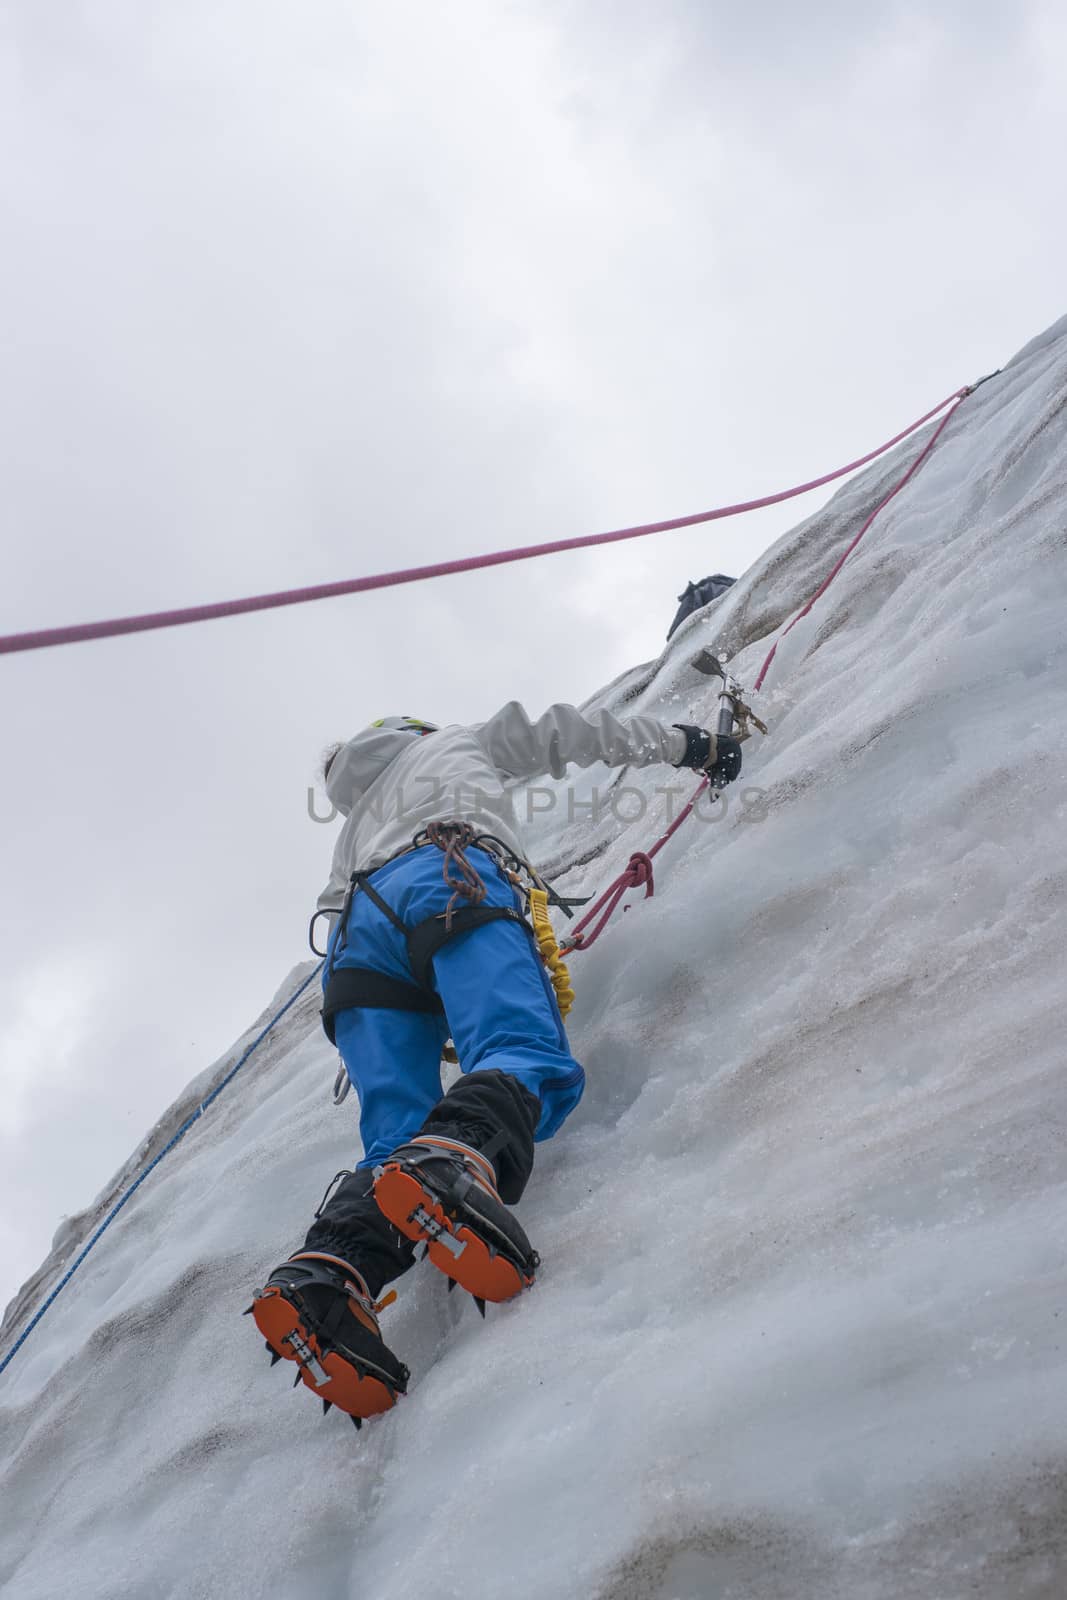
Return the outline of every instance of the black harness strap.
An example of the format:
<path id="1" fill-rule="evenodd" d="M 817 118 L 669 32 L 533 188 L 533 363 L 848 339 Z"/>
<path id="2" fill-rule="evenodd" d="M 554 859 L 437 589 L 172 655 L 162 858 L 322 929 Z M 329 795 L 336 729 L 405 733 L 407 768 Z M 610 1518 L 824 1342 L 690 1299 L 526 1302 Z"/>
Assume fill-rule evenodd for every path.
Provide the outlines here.
<path id="1" fill-rule="evenodd" d="M 341 967 L 331 972 L 324 989 L 321 1015 L 323 1028 L 331 1043 L 335 1045 L 335 1017 L 338 1012 L 353 1007 L 363 1007 L 406 1010 L 414 1012 L 443 1014 L 443 1004 L 437 994 L 388 975 L 370 969 Z"/>
<path id="2" fill-rule="evenodd" d="M 334 1018 L 341 1010 L 358 1006 L 444 1015 L 443 1003 L 433 987 L 432 961 L 435 955 L 452 938 L 486 924 L 500 920 L 515 922 L 536 940 L 533 929 L 517 908 L 502 906 L 465 906 L 452 911 L 449 927 L 443 911 L 408 928 L 369 881 L 369 874 L 355 873 L 342 913 L 342 927 L 335 954 L 343 948 L 352 893 L 361 889 L 405 938 L 414 984 L 367 968 L 331 967 L 323 992 L 322 1025 L 331 1044 L 336 1044 Z"/>
<path id="3" fill-rule="evenodd" d="M 512 907 L 479 905 L 458 908 L 451 913 L 451 926 L 447 927 L 444 912 L 418 923 L 409 930 L 405 929 L 410 965 L 417 984 L 424 990 L 432 987 L 432 959 L 451 938 L 491 922 L 504 920 L 516 923 L 534 937 L 532 929 L 520 912 Z"/>
<path id="4" fill-rule="evenodd" d="M 397 929 L 407 937 L 409 930 L 397 914 L 378 892 L 370 881 L 370 874 L 365 872 L 353 873 L 350 888 L 350 897 L 357 887 L 364 892 L 393 925 Z M 347 922 L 347 907 L 344 915 Z"/>

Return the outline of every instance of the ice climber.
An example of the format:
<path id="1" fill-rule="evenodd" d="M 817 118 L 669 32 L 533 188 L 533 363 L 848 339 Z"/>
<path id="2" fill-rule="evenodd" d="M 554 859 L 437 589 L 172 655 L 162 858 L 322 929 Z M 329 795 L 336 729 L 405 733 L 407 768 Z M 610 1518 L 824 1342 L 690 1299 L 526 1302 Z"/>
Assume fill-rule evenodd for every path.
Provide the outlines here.
<path id="1" fill-rule="evenodd" d="M 552 1137 L 583 1095 L 584 1073 L 569 1048 L 555 994 L 523 913 L 523 886 L 541 881 L 525 861 L 508 785 L 548 774 L 561 778 L 567 766 L 664 764 L 708 771 L 717 786 L 738 776 L 741 754 L 737 741 L 688 725 L 667 726 L 646 715 L 622 721 L 604 710 L 589 718 L 568 705 L 554 705 L 535 723 L 514 701 L 482 725 L 440 727 L 405 716 L 385 717 L 340 746 L 326 768 L 327 795 L 345 819 L 319 909 L 331 918 L 324 982 L 323 1022 L 359 1097 L 363 1156 L 327 1193 L 298 1252 L 271 1274 L 249 1308 L 273 1355 L 298 1362 L 296 1379 L 355 1420 L 386 1411 L 405 1390 L 409 1371 L 383 1341 L 378 1320 L 382 1287 L 412 1266 L 419 1241 L 435 1267 L 479 1301 L 506 1301 L 533 1283 L 540 1259 L 509 1207 L 519 1200 L 531 1174 L 535 1143 Z M 450 1035 L 462 1074 L 443 1097 L 440 1070 L 442 1048 Z"/>

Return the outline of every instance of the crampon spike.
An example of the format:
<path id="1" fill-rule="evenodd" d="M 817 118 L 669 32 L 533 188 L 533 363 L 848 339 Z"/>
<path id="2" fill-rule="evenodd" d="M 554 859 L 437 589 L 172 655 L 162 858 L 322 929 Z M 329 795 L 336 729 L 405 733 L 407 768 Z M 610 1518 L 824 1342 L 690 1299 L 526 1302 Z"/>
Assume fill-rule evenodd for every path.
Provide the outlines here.
<path id="1" fill-rule="evenodd" d="M 474 1301 L 482 1318 L 484 1319 L 486 1315 L 486 1303 L 484 1298 L 477 1296 L 473 1296 Z"/>
<path id="2" fill-rule="evenodd" d="M 292 1363 L 292 1388 L 305 1387 L 323 1403 L 322 1416 L 336 1409 L 361 1419 L 390 1411 L 405 1388 L 406 1369 L 382 1341 L 370 1303 L 359 1291 L 358 1274 L 349 1282 L 348 1269 L 338 1268 L 331 1258 L 308 1256 L 277 1269 L 264 1292 L 255 1302 L 255 1324 L 268 1346 L 272 1365 L 282 1358 Z M 346 1342 L 335 1346 L 323 1329 L 335 1331 L 339 1324 Z M 330 1290 L 334 1298 L 317 1300 L 311 1290 Z"/>
<path id="3" fill-rule="evenodd" d="M 351 1421 L 358 1432 L 362 1427 L 362 1418 L 355 1415 L 351 1415 Z"/>
<path id="4" fill-rule="evenodd" d="M 495 1193 L 480 1190 L 476 1199 L 450 1209 L 446 1176 L 420 1170 L 418 1159 L 403 1148 L 375 1173 L 373 1195 L 379 1210 L 404 1237 L 428 1247 L 429 1262 L 481 1301 L 506 1302 L 534 1282 L 533 1251 L 521 1228 Z"/>
<path id="5" fill-rule="evenodd" d="M 246 1316 L 252 1314 L 254 1310 L 254 1301 L 251 1305 L 242 1312 L 242 1315 Z"/>
<path id="6" fill-rule="evenodd" d="M 425 1260 L 429 1253 L 429 1241 L 426 1241 L 423 1245 L 419 1258 L 420 1261 Z"/>
<path id="7" fill-rule="evenodd" d="M 283 1359 L 280 1354 L 272 1349 L 271 1352 L 271 1366 L 276 1365 L 279 1361 Z"/>
<path id="8" fill-rule="evenodd" d="M 448 1292 L 450 1293 L 457 1287 L 456 1280 L 451 1278 L 447 1280 Z"/>

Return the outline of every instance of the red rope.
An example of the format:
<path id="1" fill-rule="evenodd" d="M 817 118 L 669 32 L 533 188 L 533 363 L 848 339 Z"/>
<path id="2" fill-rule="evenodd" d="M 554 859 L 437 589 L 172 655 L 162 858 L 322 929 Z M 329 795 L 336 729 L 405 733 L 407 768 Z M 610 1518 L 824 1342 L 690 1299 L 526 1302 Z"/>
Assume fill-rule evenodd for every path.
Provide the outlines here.
<path id="1" fill-rule="evenodd" d="M 802 618 L 808 615 L 816 602 L 828 589 L 850 556 L 880 513 L 905 486 L 931 452 L 959 406 L 972 391 L 972 387 L 965 387 L 951 397 L 955 402 L 934 431 L 924 447 L 903 476 L 873 510 L 855 537 L 834 565 L 828 575 L 802 608 L 791 620 L 774 642 L 763 663 L 753 686 L 755 691 L 760 690 L 780 642 Z"/>
<path id="2" fill-rule="evenodd" d="M 632 854 L 626 868 L 574 926 L 561 947 L 563 954 L 590 948 L 607 925 L 624 894 L 633 888 L 646 886 L 646 899 L 654 895 L 653 859 L 692 812 L 699 796 L 709 785 L 709 780 L 705 775 L 679 815 L 649 850 Z M 584 930 L 602 911 L 599 920 L 587 935 Z"/>
<path id="3" fill-rule="evenodd" d="M 652 860 L 693 811 L 697 800 L 710 781 L 705 777 L 677 818 L 647 853 L 635 852 L 624 870 L 577 923 L 561 948 L 566 954 L 589 949 L 604 930 L 623 897 L 630 889 L 645 886 L 647 899 L 655 893 Z M 878 515 L 905 486 L 931 452 L 960 404 L 976 386 L 968 386 L 958 391 L 942 404 L 954 403 L 922 450 L 890 492 L 880 501 L 818 589 L 782 632 L 780 639 L 803 617 L 809 613 L 815 603 L 827 590 Z M 777 648 L 777 639 L 765 659 L 754 685 L 755 690 L 759 691 Z M 599 919 L 588 934 L 584 931 L 599 915 Z"/>
<path id="4" fill-rule="evenodd" d="M 777 504 L 823 486 L 871 462 L 914 432 L 965 391 L 957 391 L 886 443 L 846 465 L 803 484 L 761 498 L 682 517 L 596 534 L 490 553 L 343 581 L 287 590 L 233 600 L 95 622 L 0 636 L 0 654 L 34 650 L 50 646 L 81 642 L 187 624 L 390 587 L 635 538 L 718 520 Z"/>

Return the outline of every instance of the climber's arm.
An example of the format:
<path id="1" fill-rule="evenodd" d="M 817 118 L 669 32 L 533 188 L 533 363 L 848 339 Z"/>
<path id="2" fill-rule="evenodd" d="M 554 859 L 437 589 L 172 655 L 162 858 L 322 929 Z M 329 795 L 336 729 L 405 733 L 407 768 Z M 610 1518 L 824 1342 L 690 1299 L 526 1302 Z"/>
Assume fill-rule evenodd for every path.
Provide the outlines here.
<path id="1" fill-rule="evenodd" d="M 491 719 L 473 730 L 503 778 L 522 779 L 548 774 L 562 778 L 569 763 L 585 768 L 601 761 L 610 766 L 646 766 L 658 763 L 682 764 L 688 744 L 684 732 L 645 715 L 622 720 L 604 710 L 587 717 L 570 705 L 556 704 L 534 722 L 519 702 L 511 702 Z"/>

